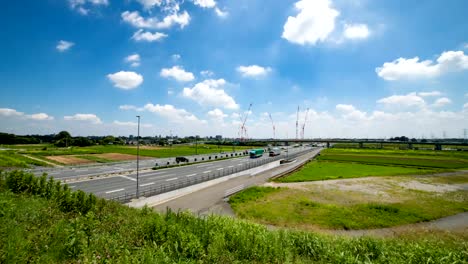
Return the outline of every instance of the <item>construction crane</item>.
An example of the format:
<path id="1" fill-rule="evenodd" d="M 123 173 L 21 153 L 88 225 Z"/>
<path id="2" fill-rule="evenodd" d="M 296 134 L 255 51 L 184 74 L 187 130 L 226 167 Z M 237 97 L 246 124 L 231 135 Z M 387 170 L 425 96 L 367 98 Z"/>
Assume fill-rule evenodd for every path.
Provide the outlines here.
<path id="1" fill-rule="evenodd" d="M 301 129 L 301 139 L 304 139 L 304 133 L 305 127 L 307 120 L 309 109 L 308 107 L 306 110 L 304 121 L 304 122 Z"/>
<path id="2" fill-rule="evenodd" d="M 296 139 L 298 139 L 298 125 L 299 115 L 299 111 L 300 109 L 298 105 L 297 112 L 296 127 Z"/>
<path id="3" fill-rule="evenodd" d="M 269 112 L 269 117 L 272 124 L 273 132 L 273 139 L 275 139 L 275 126 L 271 115 Z"/>
<path id="4" fill-rule="evenodd" d="M 241 130 L 241 138 L 240 136 L 241 141 L 244 141 L 247 137 L 247 130 L 245 126 L 249 114 L 252 106 L 252 104 L 251 102 L 247 111 L 244 116 L 244 120 L 243 118 L 242 123 L 240 130 Z"/>

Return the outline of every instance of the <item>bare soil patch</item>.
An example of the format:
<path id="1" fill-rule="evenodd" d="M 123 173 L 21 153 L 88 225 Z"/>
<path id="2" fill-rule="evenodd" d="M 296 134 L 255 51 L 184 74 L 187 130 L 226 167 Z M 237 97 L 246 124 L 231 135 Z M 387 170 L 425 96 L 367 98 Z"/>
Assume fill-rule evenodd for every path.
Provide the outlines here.
<path id="1" fill-rule="evenodd" d="M 93 156 L 106 159 L 115 161 L 130 160 L 136 160 L 136 155 L 125 154 L 117 153 L 106 153 L 102 154 L 93 154 L 89 156 Z M 140 156 L 140 159 L 148 159 L 151 157 L 146 157 Z"/>
<path id="2" fill-rule="evenodd" d="M 95 163 L 94 161 L 89 160 L 81 158 L 78 158 L 74 156 L 70 155 L 63 155 L 61 156 L 46 156 L 46 158 L 63 164 L 68 165 L 84 164 Z"/>

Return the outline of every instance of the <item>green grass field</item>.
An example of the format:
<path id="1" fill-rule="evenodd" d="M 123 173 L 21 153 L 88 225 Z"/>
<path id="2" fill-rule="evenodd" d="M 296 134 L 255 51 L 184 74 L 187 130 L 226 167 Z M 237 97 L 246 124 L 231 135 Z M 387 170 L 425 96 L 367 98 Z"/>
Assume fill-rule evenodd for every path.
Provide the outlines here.
<path id="1" fill-rule="evenodd" d="M 9 168 L 13 167 L 20 168 L 27 168 L 31 166 L 31 165 L 38 166 L 49 166 L 47 163 L 32 159 L 23 156 L 19 154 L 17 154 L 13 151 L 0 151 L 0 168 Z"/>
<path id="2" fill-rule="evenodd" d="M 347 178 L 352 178 L 372 176 L 389 176 L 398 175 L 419 174 L 423 174 L 439 172 L 440 170 L 429 168 L 405 167 L 390 166 L 372 165 L 356 163 L 321 161 L 312 161 L 296 172 L 286 177 L 283 177 L 273 180 L 279 182 L 300 182 L 320 180 L 342 179 Z"/>
<path id="3" fill-rule="evenodd" d="M 156 213 L 147 208 L 135 209 L 120 204 L 99 199 L 91 209 L 85 214 L 70 211 L 66 205 L 70 203 L 70 196 L 63 196 L 64 192 L 53 191 L 51 197 L 47 195 L 48 189 L 41 184 L 33 186 L 32 182 L 19 179 L 27 187 L 23 192 L 13 193 L 9 188 L 5 178 L 0 177 L 0 263 L 226 263 L 402 263 L 406 264 L 419 263 L 467 263 L 467 236 L 442 234 L 421 234 L 417 233 L 412 236 L 383 239 L 373 238 L 348 238 L 322 235 L 311 232 L 292 230 L 271 230 L 264 226 L 241 220 L 216 216 L 200 217 L 185 213 L 168 212 L 163 214 Z"/>

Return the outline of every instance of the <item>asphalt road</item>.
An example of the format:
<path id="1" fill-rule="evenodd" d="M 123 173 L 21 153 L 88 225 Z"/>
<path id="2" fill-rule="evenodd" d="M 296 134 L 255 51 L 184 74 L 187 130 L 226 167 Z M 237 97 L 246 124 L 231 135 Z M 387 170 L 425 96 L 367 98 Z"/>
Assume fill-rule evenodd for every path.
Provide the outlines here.
<path id="1" fill-rule="evenodd" d="M 183 166 L 178 167 L 140 172 L 138 181 L 140 194 L 144 195 L 144 192 L 156 191 L 161 193 L 191 185 L 211 179 L 227 175 L 266 163 L 274 159 L 265 155 L 256 159 L 251 159 L 248 157 L 243 157 Z M 68 183 L 69 187 L 74 190 L 78 189 L 95 194 L 98 196 L 110 199 L 123 196 L 127 194 L 133 196 L 136 192 L 137 180 L 136 173 L 130 173 L 125 175 L 117 175 L 109 177 L 100 178 Z M 289 150 L 289 155 L 312 149 L 313 148 L 295 148 Z M 285 158 L 287 153 L 283 153 L 275 158 Z M 115 171 L 120 168 L 114 168 Z M 92 168 L 96 170 L 100 168 Z"/>

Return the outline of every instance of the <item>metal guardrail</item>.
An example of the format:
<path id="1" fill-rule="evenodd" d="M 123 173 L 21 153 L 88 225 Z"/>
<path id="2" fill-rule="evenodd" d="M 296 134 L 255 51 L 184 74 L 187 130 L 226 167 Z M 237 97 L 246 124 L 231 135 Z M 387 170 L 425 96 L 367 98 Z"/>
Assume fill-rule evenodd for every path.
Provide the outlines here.
<path id="1" fill-rule="evenodd" d="M 236 166 L 231 168 L 227 168 L 210 173 L 207 173 L 201 177 L 184 179 L 183 181 L 163 183 L 156 187 L 140 188 L 139 192 L 141 197 L 148 197 L 172 191 L 197 184 L 219 178 L 226 176 L 263 165 L 271 162 L 286 158 L 284 155 L 274 157 L 270 157 L 266 159 L 256 160 L 252 160 L 246 163 L 241 166 Z M 118 195 L 111 195 L 107 194 L 100 197 L 104 198 L 108 200 L 113 200 L 122 203 L 126 203 L 137 197 L 135 192 L 130 193 L 126 192 L 126 193 Z M 306 153 L 311 151 L 313 149 L 309 149 L 301 151 L 292 154 L 288 154 L 287 158 L 290 159 L 300 156 Z"/>

